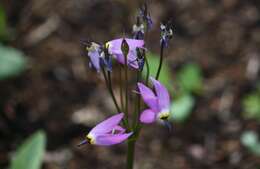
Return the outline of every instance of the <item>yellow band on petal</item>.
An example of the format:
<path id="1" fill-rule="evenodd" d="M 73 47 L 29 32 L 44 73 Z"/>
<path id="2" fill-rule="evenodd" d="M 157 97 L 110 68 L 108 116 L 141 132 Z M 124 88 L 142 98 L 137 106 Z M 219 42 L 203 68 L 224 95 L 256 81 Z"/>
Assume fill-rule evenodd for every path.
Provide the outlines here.
<path id="1" fill-rule="evenodd" d="M 95 144 L 95 140 L 93 136 L 89 134 L 86 136 L 87 143 L 88 142 L 90 144 Z"/>
<path id="2" fill-rule="evenodd" d="M 112 44 L 108 42 L 106 43 L 105 44 L 105 48 L 108 49 L 110 47 L 112 47 Z"/>
<path id="3" fill-rule="evenodd" d="M 170 114 L 168 111 L 164 111 L 166 112 L 162 112 L 158 114 L 159 119 L 163 120 L 167 120 L 169 118 Z"/>

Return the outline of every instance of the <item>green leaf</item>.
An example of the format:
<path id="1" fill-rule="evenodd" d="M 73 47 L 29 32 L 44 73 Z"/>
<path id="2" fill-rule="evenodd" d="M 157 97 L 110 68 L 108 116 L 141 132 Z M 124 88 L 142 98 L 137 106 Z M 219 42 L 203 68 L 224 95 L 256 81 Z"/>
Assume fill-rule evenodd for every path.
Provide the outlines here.
<path id="1" fill-rule="evenodd" d="M 166 61 L 164 59 L 160 74 L 159 79 L 161 83 L 165 85 L 167 89 L 171 92 L 173 92 L 173 82 L 170 68 Z M 160 60 L 160 57 L 156 55 L 151 53 L 147 53 L 147 57 L 146 55 L 149 64 L 150 72 L 150 76 L 155 77 L 156 75 Z M 147 68 L 145 64 L 142 74 L 142 75 L 144 79 L 146 78 Z"/>
<path id="2" fill-rule="evenodd" d="M 191 63 L 184 66 L 177 74 L 177 80 L 179 85 L 184 92 L 193 92 L 198 94 L 202 91 L 203 85 L 202 71 L 201 71 L 200 67 L 196 64 Z"/>
<path id="3" fill-rule="evenodd" d="M 243 112 L 244 117 L 249 118 L 254 118 L 260 120 L 260 93 L 259 95 L 256 91 L 255 93 L 250 94 L 246 96 L 243 100 L 243 106 L 244 114 Z"/>
<path id="4" fill-rule="evenodd" d="M 188 119 L 189 115 L 190 116 L 195 103 L 195 99 L 190 95 L 189 94 L 185 94 L 180 96 L 175 99 L 174 100 L 171 105 L 171 120 L 179 122 L 183 122 Z"/>
<path id="5" fill-rule="evenodd" d="M 40 168 L 42 163 L 43 157 L 45 151 L 46 141 L 46 137 L 44 132 L 40 131 L 34 134 L 23 143 L 19 148 L 11 162 L 11 166 L 10 169 L 38 169 Z"/>
<path id="6" fill-rule="evenodd" d="M 251 147 L 258 143 L 258 138 L 257 133 L 256 133 L 253 131 L 247 131 L 243 132 L 243 133 L 240 138 L 242 144 L 247 147 Z"/>
<path id="7" fill-rule="evenodd" d="M 253 131 L 244 131 L 240 138 L 241 143 L 249 150 L 249 151 L 258 156 L 260 156 L 260 144 L 257 133 Z"/>
<path id="8" fill-rule="evenodd" d="M 12 76 L 15 76 L 24 71 L 26 66 L 27 60 L 22 52 L 14 48 L 2 46 L 0 43 L 0 80 L 8 78 Z"/>

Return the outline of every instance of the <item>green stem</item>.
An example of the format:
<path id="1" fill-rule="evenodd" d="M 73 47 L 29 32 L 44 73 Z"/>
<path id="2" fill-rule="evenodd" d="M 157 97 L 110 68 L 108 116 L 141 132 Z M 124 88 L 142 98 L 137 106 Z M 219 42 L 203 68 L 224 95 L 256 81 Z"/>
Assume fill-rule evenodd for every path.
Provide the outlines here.
<path id="1" fill-rule="evenodd" d="M 164 48 L 164 44 L 162 41 L 160 51 L 160 61 L 156 76 L 156 80 L 158 80 L 162 66 L 163 60 L 163 54 Z"/>
<path id="2" fill-rule="evenodd" d="M 127 61 L 127 55 L 124 55 L 125 62 L 124 66 L 125 78 L 125 112 L 127 124 L 128 124 L 128 74 L 127 70 L 128 72 L 127 68 L 128 70 Z"/>
<path id="3" fill-rule="evenodd" d="M 115 105 L 118 112 L 122 112 L 121 111 L 120 107 L 119 107 L 114 94 L 112 87 L 111 79 L 111 75 L 109 71 L 107 76 L 105 70 L 102 66 L 102 71 L 106 84 L 108 90 L 110 94 Z"/>
<path id="4" fill-rule="evenodd" d="M 146 77 L 145 81 L 146 87 L 148 84 L 150 72 L 150 69 L 147 57 L 146 58 L 146 54 L 144 54 L 144 56 L 146 67 Z"/>
<path id="5" fill-rule="evenodd" d="M 135 140 L 131 140 L 129 141 L 128 142 L 127 157 L 127 165 L 126 169 L 133 169 L 134 161 L 135 147 L 136 140 L 135 142 Z"/>
<path id="6" fill-rule="evenodd" d="M 123 94 L 123 90 L 122 75 L 122 69 L 120 64 L 119 70 L 119 74 L 120 78 L 119 76 L 120 80 L 119 78 L 120 93 L 120 99 L 121 107 L 124 111 L 124 105 Z"/>
<path id="7" fill-rule="evenodd" d="M 138 118 L 140 113 L 140 109 L 141 101 L 140 94 L 136 94 L 136 98 L 135 109 L 133 115 L 134 113 L 133 120 L 133 128 L 135 128 L 138 122 Z M 136 84 L 140 81 L 141 75 L 141 71 L 138 71 L 137 73 Z"/>
<path id="8" fill-rule="evenodd" d="M 108 79 L 110 91 L 111 96 L 116 107 L 118 112 L 121 112 L 121 110 L 117 102 L 112 88 L 111 74 L 112 73 L 108 71 Z"/>

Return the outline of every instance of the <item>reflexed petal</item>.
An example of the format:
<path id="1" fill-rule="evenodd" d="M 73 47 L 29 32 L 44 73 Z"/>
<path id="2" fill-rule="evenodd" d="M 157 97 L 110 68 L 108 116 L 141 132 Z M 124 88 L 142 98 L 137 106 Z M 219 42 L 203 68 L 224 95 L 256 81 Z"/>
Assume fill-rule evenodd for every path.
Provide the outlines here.
<path id="1" fill-rule="evenodd" d="M 137 55 L 136 50 L 132 50 L 134 51 L 129 51 L 128 58 L 127 56 L 128 64 L 129 65 L 134 68 L 136 69 L 140 68 L 139 67 L 137 60 Z"/>
<path id="2" fill-rule="evenodd" d="M 89 57 L 92 65 L 93 65 L 96 70 L 100 70 L 100 57 L 98 52 L 96 51 L 92 51 L 94 52 L 91 51 L 89 52 L 88 53 Z"/>
<path id="3" fill-rule="evenodd" d="M 109 46 L 109 52 L 114 53 L 122 53 L 121 48 L 121 46 L 123 38 L 119 38 L 121 39 L 117 39 L 107 42 L 107 43 Z M 125 39 L 127 42 L 129 46 L 129 50 L 135 50 L 137 48 L 142 48 L 144 46 L 144 42 L 143 40 L 139 40 L 126 38 Z"/>
<path id="4" fill-rule="evenodd" d="M 115 54 L 113 55 L 118 62 L 122 64 L 126 63 L 123 61 L 125 60 L 123 54 Z"/>
<path id="5" fill-rule="evenodd" d="M 150 109 L 147 109 L 145 110 L 141 113 L 140 120 L 142 123 L 153 123 L 156 119 L 156 113 Z"/>
<path id="6" fill-rule="evenodd" d="M 111 145 L 118 144 L 124 141 L 130 136 L 132 135 L 132 132 L 123 134 L 118 134 L 112 135 L 114 134 L 108 134 L 100 135 L 96 138 L 95 143 L 97 145 L 109 146 Z"/>
<path id="7" fill-rule="evenodd" d="M 118 124 L 122 119 L 124 115 L 123 113 L 119 113 L 121 114 L 117 114 L 103 121 L 94 127 L 89 133 L 89 134 L 93 134 L 91 135 L 95 136 L 99 134 L 105 134 L 111 131 L 112 131 L 113 128 L 118 125 Z"/>
<path id="8" fill-rule="evenodd" d="M 128 66 L 129 65 L 134 68 L 137 69 L 139 68 L 138 63 L 136 59 L 136 52 L 130 51 L 129 52 L 129 53 L 127 57 L 128 62 Z M 120 54 L 115 54 L 113 55 L 119 63 L 124 64 L 125 64 L 125 59 L 123 54 L 122 53 Z"/>
<path id="9" fill-rule="evenodd" d="M 150 78 L 153 84 L 154 85 L 158 100 L 159 107 L 161 110 L 164 109 L 168 109 L 170 105 L 170 99 L 168 91 L 159 81 L 151 77 L 152 78 Z"/>
<path id="10" fill-rule="evenodd" d="M 158 105 L 158 101 L 157 98 L 152 90 L 144 85 L 145 84 L 139 83 L 138 82 L 138 87 L 141 95 L 144 101 L 151 109 L 155 111 L 159 111 Z"/>

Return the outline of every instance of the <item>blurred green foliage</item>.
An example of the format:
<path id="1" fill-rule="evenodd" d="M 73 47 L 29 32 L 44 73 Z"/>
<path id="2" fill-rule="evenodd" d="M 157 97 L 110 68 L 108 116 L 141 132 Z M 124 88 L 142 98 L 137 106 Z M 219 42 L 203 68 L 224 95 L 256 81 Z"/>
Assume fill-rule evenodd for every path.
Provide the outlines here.
<path id="1" fill-rule="evenodd" d="M 256 92 L 254 92 L 250 94 L 249 94 L 243 98 L 243 116 L 246 118 L 251 118 L 255 119 L 260 120 L 260 92 L 254 91 Z"/>
<path id="2" fill-rule="evenodd" d="M 179 122 L 185 122 L 183 121 L 187 120 L 191 113 L 195 103 L 195 98 L 188 94 L 184 94 L 174 99 L 172 104 L 171 105 L 171 112 L 172 114 L 170 119 Z"/>
<path id="3" fill-rule="evenodd" d="M 260 141 L 256 132 L 252 131 L 246 131 L 243 133 L 242 134 L 240 138 L 241 143 L 252 153 L 258 156 L 260 156 Z"/>
<path id="4" fill-rule="evenodd" d="M 2 80 L 10 77 L 15 76 L 19 74 L 23 71 L 25 70 L 27 64 L 27 60 L 24 54 L 20 51 L 16 49 L 11 47 L 7 47 L 0 44 L 0 80 Z"/>
<path id="5" fill-rule="evenodd" d="M 198 94 L 201 93 L 203 86 L 201 69 L 200 69 L 199 65 L 192 63 L 184 65 L 182 69 L 177 73 L 177 81 L 182 90 L 184 90 L 184 92 L 193 92 Z"/>
<path id="6" fill-rule="evenodd" d="M 191 114 L 193 108 L 195 104 L 195 99 L 192 93 L 197 94 L 201 94 L 203 87 L 203 79 L 202 72 L 198 64 L 192 63 L 187 64 L 182 67 L 177 73 L 176 77 L 176 81 L 177 82 L 173 83 L 173 78 L 170 67 L 164 59 L 162 68 L 160 74 L 159 79 L 167 88 L 174 97 L 172 100 L 171 109 L 171 116 L 170 120 L 181 122 L 185 122 Z M 160 57 L 151 53 L 147 53 L 147 59 L 149 64 L 150 72 L 150 76 L 155 77 L 158 69 Z M 146 78 L 147 68 L 145 65 L 143 73 L 143 78 Z M 177 92 L 173 90 L 175 85 L 180 87 L 180 91 Z"/>
<path id="7" fill-rule="evenodd" d="M 173 81 L 169 65 L 164 60 L 162 67 L 159 78 L 160 82 L 165 85 L 170 92 L 173 92 Z M 155 77 L 157 72 L 158 66 L 159 68 L 160 57 L 156 55 L 151 53 L 147 53 L 147 57 L 146 55 L 148 61 L 150 70 L 149 69 L 150 76 Z M 143 78 L 145 78 L 146 77 L 147 69 L 146 65 L 145 64 L 142 74 Z"/>
<path id="8" fill-rule="evenodd" d="M 11 162 L 10 169 L 39 169 L 41 166 L 45 150 L 46 144 L 46 137 L 44 132 L 40 131 L 38 131 L 26 140 L 18 149 L 14 157 Z"/>

